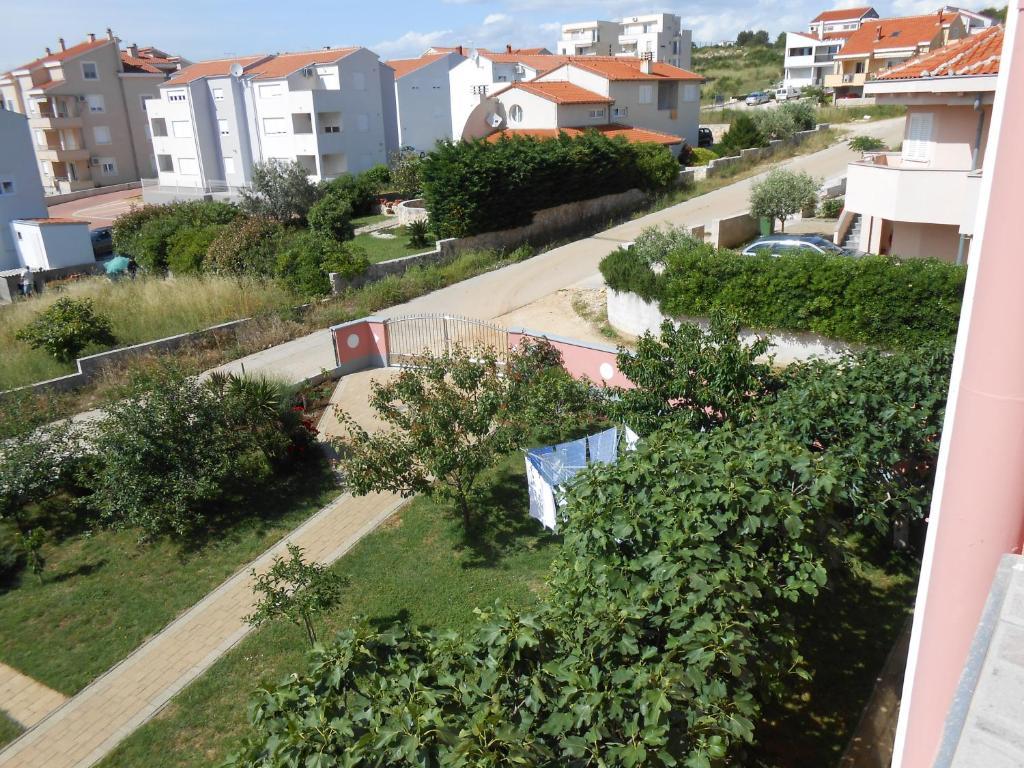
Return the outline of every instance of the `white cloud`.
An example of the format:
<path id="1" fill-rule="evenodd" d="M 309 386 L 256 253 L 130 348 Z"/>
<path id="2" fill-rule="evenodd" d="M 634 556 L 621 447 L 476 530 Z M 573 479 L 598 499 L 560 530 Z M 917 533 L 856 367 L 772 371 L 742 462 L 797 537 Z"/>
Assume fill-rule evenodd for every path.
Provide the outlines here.
<path id="1" fill-rule="evenodd" d="M 493 13 L 486 16 L 483 22 L 485 26 L 500 24 L 511 21 L 511 17 L 509 15 L 501 13 Z"/>
<path id="2" fill-rule="evenodd" d="M 450 41 L 453 34 L 452 30 L 440 30 L 428 32 L 408 32 L 396 39 L 388 41 L 382 41 L 369 47 L 382 58 L 393 58 L 401 56 L 415 57 L 421 54 L 430 47 Z"/>

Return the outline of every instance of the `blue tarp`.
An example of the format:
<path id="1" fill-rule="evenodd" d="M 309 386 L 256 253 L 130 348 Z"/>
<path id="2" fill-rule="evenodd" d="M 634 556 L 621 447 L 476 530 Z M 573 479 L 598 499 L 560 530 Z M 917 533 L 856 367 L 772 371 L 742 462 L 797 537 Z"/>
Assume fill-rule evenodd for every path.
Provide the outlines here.
<path id="1" fill-rule="evenodd" d="M 590 463 L 613 463 L 617 460 L 618 429 L 613 427 L 609 429 L 587 438 L 590 459 Z"/>

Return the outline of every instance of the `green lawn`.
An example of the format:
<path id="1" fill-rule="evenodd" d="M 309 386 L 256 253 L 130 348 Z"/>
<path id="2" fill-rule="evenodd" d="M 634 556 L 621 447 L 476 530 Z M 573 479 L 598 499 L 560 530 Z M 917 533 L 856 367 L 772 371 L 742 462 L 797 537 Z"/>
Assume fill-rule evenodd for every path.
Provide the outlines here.
<path id="1" fill-rule="evenodd" d="M 81 533 L 44 548 L 47 563 L 41 584 L 32 574 L 22 573 L 19 582 L 0 592 L 0 660 L 64 694 L 73 694 L 128 654 L 150 636 L 339 493 L 328 473 L 322 471 L 294 477 L 273 492 L 264 492 L 250 510 L 249 517 L 208 544 L 190 550 L 165 541 L 144 545 L 132 531 Z"/>
<path id="2" fill-rule="evenodd" d="M 770 89 L 783 78 L 783 50 L 772 47 L 707 46 L 693 51 L 691 69 L 708 79 L 702 89 L 702 102 L 712 103 L 716 94 L 721 94 L 725 99 L 744 96 L 753 91 Z M 701 122 L 711 122 L 702 115 Z"/>
<path id="3" fill-rule="evenodd" d="M 358 227 L 377 223 L 393 217 L 383 214 L 375 214 L 354 218 L 351 221 L 354 227 Z"/>
<path id="4" fill-rule="evenodd" d="M 425 498 L 415 499 L 374 534 L 369 535 L 335 565 L 335 570 L 351 578 L 343 602 L 327 618 L 321 637 L 352 624 L 358 614 L 382 628 L 401 618 L 426 627 L 462 629 L 474 623 L 473 609 L 500 600 L 513 607 L 526 607 L 536 601 L 560 539 L 545 532 L 526 512 L 528 504 L 521 454 L 514 454 L 490 478 L 490 512 L 482 534 L 466 540 L 454 515 Z M 230 753 L 247 728 L 246 709 L 250 694 L 260 685 L 277 680 L 304 664 L 305 639 L 297 626 L 272 624 L 253 633 L 172 701 L 158 716 L 133 734 L 100 765 L 107 767 L 181 768 L 215 765 Z"/>
<path id="5" fill-rule="evenodd" d="M 398 227 L 386 230 L 387 234 L 395 235 L 394 239 L 373 237 L 372 234 L 365 234 L 355 237 L 351 242 L 363 248 L 370 262 L 375 263 L 429 251 L 434 248 L 434 240 L 433 236 L 428 236 L 428 244 L 424 246 L 414 246 L 410 244 L 407 227 Z"/>
<path id="6" fill-rule="evenodd" d="M 20 735 L 24 729 L 17 723 L 0 711 L 0 747 L 9 743 Z"/>

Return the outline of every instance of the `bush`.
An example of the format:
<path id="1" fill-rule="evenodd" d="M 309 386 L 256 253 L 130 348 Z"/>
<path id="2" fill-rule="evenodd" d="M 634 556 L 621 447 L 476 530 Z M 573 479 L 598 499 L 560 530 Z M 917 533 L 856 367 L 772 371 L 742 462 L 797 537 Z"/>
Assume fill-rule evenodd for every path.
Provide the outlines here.
<path id="1" fill-rule="evenodd" d="M 736 117 L 722 139 L 721 146 L 729 154 L 738 155 L 742 149 L 767 146 L 767 139 L 761 132 L 757 124 L 750 115 L 743 113 Z"/>
<path id="2" fill-rule="evenodd" d="M 332 180 L 320 183 L 320 196 L 347 200 L 352 209 L 352 216 L 358 217 L 371 214 L 377 202 L 378 195 L 381 190 L 379 180 L 383 174 L 378 170 L 384 166 L 377 166 L 359 175 L 345 174 Z"/>
<path id="3" fill-rule="evenodd" d="M 789 116 L 792 121 L 796 131 L 803 131 L 815 129 L 817 122 L 816 111 L 811 103 L 804 101 L 787 101 L 776 109 Z"/>
<path id="4" fill-rule="evenodd" d="M 752 216 L 778 220 L 783 231 L 786 217 L 815 205 L 818 188 L 818 184 L 808 173 L 790 171 L 783 168 L 774 168 L 763 179 L 754 183 L 751 188 L 750 197 L 750 212 Z"/>
<path id="5" fill-rule="evenodd" d="M 679 162 L 667 147 L 652 143 L 641 143 L 634 147 L 636 165 L 642 177 L 646 182 L 645 189 L 658 192 L 665 191 L 672 188 L 677 184 L 679 176 Z"/>
<path id="6" fill-rule="evenodd" d="M 849 141 L 850 148 L 858 152 L 870 152 L 884 150 L 885 146 L 884 142 L 876 137 L 868 136 L 856 136 Z"/>
<path id="7" fill-rule="evenodd" d="M 332 190 L 323 195 L 310 209 L 308 215 L 308 221 L 310 229 L 324 236 L 340 242 L 354 238 L 354 229 L 351 222 L 353 210 L 350 199 L 340 192 Z"/>
<path id="8" fill-rule="evenodd" d="M 720 156 L 712 149 L 703 147 L 699 147 L 692 150 L 691 155 L 691 161 L 694 166 L 704 166 L 713 160 L 718 158 Z"/>
<path id="9" fill-rule="evenodd" d="M 329 273 L 336 272 L 349 279 L 363 273 L 368 265 L 365 253 L 361 248 L 350 243 L 343 243 L 315 231 L 302 231 L 291 234 L 282 241 L 276 259 L 276 276 L 297 294 L 303 297 L 323 296 L 331 292 Z"/>
<path id="10" fill-rule="evenodd" d="M 112 224 L 112 238 L 114 251 L 120 254 L 138 259 L 139 247 L 137 240 L 143 226 L 151 220 L 160 218 L 166 215 L 166 206 L 148 204 L 141 206 L 132 206 L 128 212 L 119 216 Z"/>
<path id="11" fill-rule="evenodd" d="M 406 199 L 418 198 L 421 192 L 421 183 L 420 174 L 423 162 L 418 154 L 408 151 L 393 153 L 390 159 L 390 183 L 394 190 L 402 197 Z"/>
<path id="12" fill-rule="evenodd" d="M 387 165 L 383 164 L 378 164 L 363 172 L 360 176 L 367 187 L 372 190 L 374 194 L 379 194 L 387 189 L 392 182 L 391 171 Z"/>
<path id="13" fill-rule="evenodd" d="M 167 267 L 174 275 L 195 274 L 202 272 L 210 245 L 216 240 L 225 225 L 210 224 L 201 226 L 182 228 L 172 235 L 168 243 Z"/>
<path id="14" fill-rule="evenodd" d="M 769 140 L 786 140 L 793 136 L 797 129 L 793 117 L 781 107 L 773 109 L 765 109 L 754 112 L 752 117 L 760 135 Z"/>
<path id="15" fill-rule="evenodd" d="M 801 91 L 801 98 L 804 99 L 813 106 L 824 106 L 830 103 L 831 99 L 822 87 L 818 86 L 805 86 Z"/>
<path id="16" fill-rule="evenodd" d="M 308 178 L 309 173 L 299 161 L 288 162 L 270 160 L 254 164 L 252 171 L 252 180 L 249 186 L 242 189 L 240 207 L 250 216 L 268 218 L 284 224 L 303 223 L 309 210 L 317 198 L 317 188 Z"/>
<path id="17" fill-rule="evenodd" d="M 62 297 L 40 313 L 27 325 L 16 333 L 16 338 L 29 344 L 32 348 L 42 349 L 62 362 L 74 361 L 85 348 L 91 345 L 113 345 L 116 341 L 109 318 L 94 311 L 92 299 L 73 299 L 69 297 Z"/>
<path id="18" fill-rule="evenodd" d="M 593 132 L 588 132 L 574 138 L 562 133 L 557 139 L 542 140 L 520 137 L 506 138 L 496 143 L 482 141 L 441 143 L 424 161 L 421 174 L 426 202 L 437 237 L 457 237 L 525 225 L 531 222 L 534 210 L 637 188 L 651 190 L 662 188 L 668 166 L 653 151 Z"/>
<path id="19" fill-rule="evenodd" d="M 282 232 L 281 225 L 269 219 L 254 217 L 243 217 L 224 227 L 209 247 L 207 253 L 206 268 L 215 273 L 233 275 L 246 275 L 256 277 L 268 277 L 274 273 L 277 253 L 277 241 Z"/>
<path id="20" fill-rule="evenodd" d="M 429 241 L 429 226 L 427 221 L 419 219 L 411 222 L 407 225 L 406 230 L 409 236 L 410 245 L 417 247 L 425 247 Z"/>
<path id="21" fill-rule="evenodd" d="M 134 258 L 143 268 L 153 272 L 162 272 L 167 270 L 172 238 L 183 228 L 200 227 L 226 224 L 238 218 L 238 210 L 234 205 L 218 201 L 197 200 L 155 206 L 149 205 L 134 209 L 118 218 L 113 225 L 115 252 Z"/>
<path id="22" fill-rule="evenodd" d="M 831 198 L 822 200 L 818 208 L 817 215 L 822 218 L 838 218 L 841 214 L 845 205 L 845 200 L 842 196 L 837 198 Z"/>

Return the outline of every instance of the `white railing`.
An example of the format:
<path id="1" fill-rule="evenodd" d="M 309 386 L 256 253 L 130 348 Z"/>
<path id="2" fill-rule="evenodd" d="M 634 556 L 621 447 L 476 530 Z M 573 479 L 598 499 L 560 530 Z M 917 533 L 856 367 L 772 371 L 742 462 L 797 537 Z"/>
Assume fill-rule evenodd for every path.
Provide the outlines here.
<path id="1" fill-rule="evenodd" d="M 185 196 L 201 196 L 211 194 L 224 194 L 237 195 L 245 186 L 231 185 L 223 180 L 208 180 L 203 184 L 175 184 L 162 182 L 158 179 L 141 179 L 142 189 L 164 193 Z"/>

